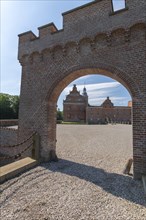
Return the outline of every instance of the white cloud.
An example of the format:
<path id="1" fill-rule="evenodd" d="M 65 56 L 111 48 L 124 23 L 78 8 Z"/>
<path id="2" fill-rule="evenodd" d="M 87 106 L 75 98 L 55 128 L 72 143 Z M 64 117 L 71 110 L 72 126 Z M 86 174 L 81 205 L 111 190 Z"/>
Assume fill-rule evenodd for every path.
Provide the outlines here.
<path id="1" fill-rule="evenodd" d="M 114 93 L 116 88 L 122 85 L 118 82 L 102 82 L 104 83 L 87 84 L 85 86 L 87 90 L 89 104 L 92 105 L 101 105 L 104 100 L 105 100 L 107 96 L 110 96 L 110 99 L 114 102 L 119 103 L 117 102 L 122 101 L 126 98 L 124 97 L 119 97 L 113 96 L 113 92 Z M 64 96 L 69 94 L 73 87 L 73 82 L 72 85 L 70 85 L 64 89 L 63 93 L 62 93 Z M 84 84 L 80 85 L 77 85 L 77 89 L 82 95 L 83 87 L 84 89 Z"/>
<path id="2" fill-rule="evenodd" d="M 104 83 L 88 84 L 85 85 L 85 86 L 87 90 L 88 95 L 89 93 L 92 94 L 96 92 L 99 92 L 99 90 L 105 90 L 111 88 L 115 88 L 121 85 L 120 84 L 119 82 L 104 82 Z M 67 95 L 69 92 L 70 91 L 72 90 L 72 86 L 73 85 L 69 86 L 64 89 L 64 93 Z M 82 85 L 77 85 L 77 87 L 78 91 L 82 92 L 84 87 L 83 83 Z"/>
<path id="3" fill-rule="evenodd" d="M 90 91 L 89 90 L 88 95 L 89 99 L 93 99 L 98 97 L 98 98 L 102 97 L 106 97 L 107 95 L 108 93 L 109 95 L 109 90 L 108 92 L 106 88 L 105 90 L 101 90 L 97 91 L 98 90 Z"/>

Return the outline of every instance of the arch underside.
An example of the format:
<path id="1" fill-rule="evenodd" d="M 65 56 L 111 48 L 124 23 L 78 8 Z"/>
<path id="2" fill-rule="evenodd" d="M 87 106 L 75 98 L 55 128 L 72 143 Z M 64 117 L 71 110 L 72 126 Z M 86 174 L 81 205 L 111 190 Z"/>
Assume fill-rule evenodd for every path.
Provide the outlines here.
<path id="1" fill-rule="evenodd" d="M 48 100 L 51 102 L 57 102 L 58 98 L 61 93 L 71 82 L 80 77 L 93 74 L 106 76 L 111 78 L 119 82 L 120 83 L 127 89 L 131 96 L 133 98 L 139 94 L 140 92 L 140 90 L 137 85 L 135 81 L 128 76 L 125 72 L 123 72 L 117 68 L 105 65 L 101 65 L 100 63 L 99 67 L 80 67 L 76 67 L 72 68 L 65 73 L 64 75 L 67 75 L 64 77 L 58 77 L 50 90 L 47 95 L 46 100 Z"/>
<path id="2" fill-rule="evenodd" d="M 48 107 L 49 109 L 51 104 L 53 103 L 55 107 L 60 94 L 66 86 L 76 79 L 83 76 L 92 74 L 103 75 L 111 78 L 121 83 L 129 92 L 132 98 L 133 104 L 132 116 L 133 136 L 133 147 L 134 173 L 134 177 L 139 179 L 140 177 L 141 179 L 141 173 L 139 172 L 139 168 L 137 164 L 141 164 L 142 169 L 141 172 L 145 173 L 145 169 L 143 165 L 142 166 L 144 160 L 142 156 L 141 159 L 141 163 L 139 160 L 139 155 L 137 155 L 137 148 L 141 141 L 142 140 L 136 138 L 138 137 L 141 132 L 141 136 L 143 139 L 143 141 L 145 141 L 143 137 L 145 132 L 144 127 L 143 121 L 144 119 L 144 109 L 141 107 L 141 109 L 138 107 L 141 106 L 143 106 L 144 94 L 141 90 L 141 87 L 138 86 L 136 79 L 132 78 L 126 71 L 123 71 L 117 67 L 110 66 L 106 64 L 100 64 L 98 62 L 97 67 L 95 63 L 95 65 L 89 65 L 84 64 L 83 66 L 79 65 L 71 68 L 63 74 L 63 77 L 58 77 L 52 86 L 46 97 L 46 100 L 48 100 Z M 56 126 L 52 124 L 56 124 L 56 119 L 54 122 L 51 118 L 50 123 L 50 128 L 51 126 L 55 128 L 54 133 L 54 137 L 56 140 Z M 49 111 L 48 116 L 50 118 L 49 116 L 51 111 Z M 143 116 L 139 116 L 140 114 L 142 115 L 143 113 Z M 55 144 L 55 150 L 56 148 L 56 142 Z M 139 149 L 139 151 L 143 151 L 141 150 Z"/>

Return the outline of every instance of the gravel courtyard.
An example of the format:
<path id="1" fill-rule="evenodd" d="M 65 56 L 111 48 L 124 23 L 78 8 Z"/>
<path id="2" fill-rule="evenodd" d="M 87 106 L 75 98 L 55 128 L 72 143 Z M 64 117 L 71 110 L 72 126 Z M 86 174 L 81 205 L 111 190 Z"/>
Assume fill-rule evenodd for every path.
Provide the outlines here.
<path id="1" fill-rule="evenodd" d="M 59 158 L 59 162 L 45 163 L 1 185 L 1 219 L 6 220 L 91 220 L 146 220 L 146 199 L 141 181 L 136 181 L 130 176 L 124 175 L 122 172 L 128 159 L 132 157 L 132 125 L 57 125 L 57 154 Z"/>

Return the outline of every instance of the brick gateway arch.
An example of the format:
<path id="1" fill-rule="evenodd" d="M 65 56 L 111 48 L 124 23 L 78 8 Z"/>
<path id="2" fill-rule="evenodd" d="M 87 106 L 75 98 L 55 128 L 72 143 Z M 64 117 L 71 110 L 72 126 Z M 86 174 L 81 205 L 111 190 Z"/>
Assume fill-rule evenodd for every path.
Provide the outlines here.
<path id="1" fill-rule="evenodd" d="M 146 4 L 146 0 L 126 0 L 126 8 L 112 13 L 111 1 L 107 0 L 97 0 L 63 14 L 63 29 L 58 30 L 53 23 L 39 27 L 39 36 L 37 37 L 30 31 L 19 35 L 19 45 L 18 58 L 22 67 L 21 91 L 20 98 L 19 121 L 19 141 L 25 138 L 33 131 L 37 131 L 41 138 L 40 155 L 41 161 L 46 161 L 55 159 L 56 153 L 56 111 L 57 99 L 64 88 L 71 82 L 77 78 L 89 74 L 101 74 L 112 78 L 123 84 L 131 94 L 133 103 L 132 121 L 133 127 L 133 148 L 134 170 L 134 176 L 137 180 L 144 174 L 146 174 L 146 64 L 145 60 L 146 46 L 146 18 L 145 14 Z"/>

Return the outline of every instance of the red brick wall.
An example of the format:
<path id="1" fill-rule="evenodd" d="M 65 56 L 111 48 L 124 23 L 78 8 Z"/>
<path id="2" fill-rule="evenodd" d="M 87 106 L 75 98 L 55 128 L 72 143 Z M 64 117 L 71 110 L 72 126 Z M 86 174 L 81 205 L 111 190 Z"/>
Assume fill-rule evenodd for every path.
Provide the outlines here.
<path id="1" fill-rule="evenodd" d="M 125 107 L 119 106 L 117 107 L 110 108 L 98 107 L 87 107 L 86 111 L 87 113 L 87 123 L 90 124 L 96 124 L 113 123 L 124 123 L 131 124 L 131 108 L 129 107 Z"/>
<path id="2" fill-rule="evenodd" d="M 84 103 L 83 104 L 79 104 L 73 103 L 74 104 L 70 104 L 64 105 L 64 121 L 67 122 L 85 122 L 86 120 L 86 107 Z"/>
<path id="3" fill-rule="evenodd" d="M 79 91 L 77 91 L 77 89 L 76 85 L 74 85 L 72 91 L 70 91 L 70 93 L 63 102 L 63 107 L 64 121 L 67 122 L 86 122 L 86 107 L 88 104 L 88 97 L 86 96 L 81 95 Z"/>
<path id="4" fill-rule="evenodd" d="M 111 15 L 111 1 L 107 0 L 94 1 L 86 6 L 63 15 L 63 30 L 57 31 L 53 24 L 43 27 L 39 29 L 39 37 L 36 37 L 32 32 L 24 33 L 19 36 L 19 46 L 18 57 L 22 67 L 21 95 L 20 100 L 19 123 L 19 140 L 23 139 L 33 131 L 37 131 L 41 136 L 41 157 L 42 161 L 47 161 L 50 157 L 50 150 L 56 150 L 56 108 L 57 100 L 62 90 L 71 82 L 77 78 L 89 74 L 100 74 L 108 76 L 122 83 L 128 90 L 132 96 L 133 108 L 132 116 L 133 120 L 133 143 L 134 175 L 135 178 L 141 178 L 141 174 L 146 174 L 146 82 L 146 64 L 145 60 L 146 46 L 146 42 L 145 33 L 146 29 L 145 14 L 146 0 L 127 0 L 127 4 L 128 10 L 122 11 Z"/>

